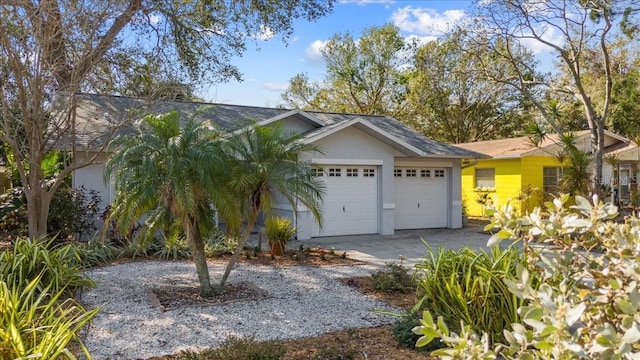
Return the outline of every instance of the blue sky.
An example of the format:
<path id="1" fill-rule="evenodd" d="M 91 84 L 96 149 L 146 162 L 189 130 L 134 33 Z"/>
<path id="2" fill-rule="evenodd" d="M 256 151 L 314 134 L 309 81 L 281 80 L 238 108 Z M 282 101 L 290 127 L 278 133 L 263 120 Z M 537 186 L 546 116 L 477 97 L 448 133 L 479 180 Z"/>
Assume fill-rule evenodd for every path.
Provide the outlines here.
<path id="1" fill-rule="evenodd" d="M 471 1 L 407 0 L 343 0 L 335 3 L 332 13 L 312 23 L 301 21 L 295 22 L 293 33 L 286 46 L 279 36 L 266 40 L 248 41 L 247 50 L 242 57 L 236 59 L 235 64 L 243 74 L 244 82 L 231 81 L 223 84 L 213 84 L 198 91 L 199 95 L 207 101 L 231 104 L 274 107 L 282 103 L 280 95 L 287 86 L 290 79 L 300 72 L 307 72 L 312 79 L 317 80 L 323 79 L 324 65 L 320 56 L 319 49 L 324 41 L 328 40 L 333 34 L 349 32 L 356 38 L 360 35 L 363 29 L 390 23 L 398 26 L 405 37 L 418 37 L 426 41 L 434 38 L 468 15 Z M 260 50 L 255 50 L 258 45 Z"/>

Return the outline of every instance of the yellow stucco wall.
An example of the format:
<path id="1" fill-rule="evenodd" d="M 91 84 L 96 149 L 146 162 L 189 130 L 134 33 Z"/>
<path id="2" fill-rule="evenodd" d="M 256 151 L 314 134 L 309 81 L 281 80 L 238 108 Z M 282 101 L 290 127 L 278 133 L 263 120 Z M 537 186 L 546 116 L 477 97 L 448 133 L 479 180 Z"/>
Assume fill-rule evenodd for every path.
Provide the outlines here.
<path id="1" fill-rule="evenodd" d="M 530 211 L 541 203 L 543 180 L 543 166 L 559 166 L 557 161 L 554 157 L 539 156 L 533 157 L 502 159 L 480 160 L 476 165 L 462 169 L 462 191 L 463 201 L 469 216 L 484 216 L 485 207 L 477 201 L 482 194 L 487 194 L 495 206 L 501 208 L 509 202 L 521 211 L 521 207 L 527 205 Z M 476 189 L 475 184 L 475 172 L 476 168 L 495 168 L 495 189 Z M 527 202 L 516 200 L 523 187 L 529 184 L 539 190 L 537 195 L 532 196 Z"/>

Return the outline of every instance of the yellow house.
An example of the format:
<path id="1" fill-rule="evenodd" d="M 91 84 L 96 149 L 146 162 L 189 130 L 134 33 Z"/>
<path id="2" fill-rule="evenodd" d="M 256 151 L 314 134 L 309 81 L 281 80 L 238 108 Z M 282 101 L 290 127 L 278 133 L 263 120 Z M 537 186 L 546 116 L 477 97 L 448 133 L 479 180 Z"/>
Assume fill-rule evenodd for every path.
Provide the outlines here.
<path id="1" fill-rule="evenodd" d="M 521 211 L 530 211 L 541 203 L 545 196 L 555 192 L 562 173 L 562 165 L 556 156 L 561 150 L 557 135 L 551 133 L 538 147 L 527 137 L 523 137 L 458 144 L 456 146 L 490 156 L 490 159 L 477 159 L 466 161 L 461 172 L 461 179 L 463 207 L 469 216 L 484 216 L 486 207 L 490 205 L 500 208 L 509 203 Z M 615 164 L 605 161 L 603 165 L 603 182 L 617 188 L 620 194 L 629 194 L 629 187 L 636 186 L 635 177 L 628 167 L 631 160 L 640 160 L 637 144 L 621 136 L 610 132 L 605 132 L 605 157 L 628 161 Z M 585 151 L 590 149 L 590 131 L 576 132 L 576 146 Z"/>

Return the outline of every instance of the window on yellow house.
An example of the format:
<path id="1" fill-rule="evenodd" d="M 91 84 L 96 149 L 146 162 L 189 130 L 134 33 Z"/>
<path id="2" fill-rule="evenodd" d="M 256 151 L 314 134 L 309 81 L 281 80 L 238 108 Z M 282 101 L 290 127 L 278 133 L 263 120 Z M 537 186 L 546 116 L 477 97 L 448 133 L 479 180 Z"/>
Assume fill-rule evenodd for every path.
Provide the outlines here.
<path id="1" fill-rule="evenodd" d="M 475 188 L 495 188 L 495 168 L 475 168 Z"/>
<path id="2" fill-rule="evenodd" d="M 562 175 L 562 167 L 543 167 L 543 188 L 545 193 L 551 193 L 559 191 L 559 186 Z"/>

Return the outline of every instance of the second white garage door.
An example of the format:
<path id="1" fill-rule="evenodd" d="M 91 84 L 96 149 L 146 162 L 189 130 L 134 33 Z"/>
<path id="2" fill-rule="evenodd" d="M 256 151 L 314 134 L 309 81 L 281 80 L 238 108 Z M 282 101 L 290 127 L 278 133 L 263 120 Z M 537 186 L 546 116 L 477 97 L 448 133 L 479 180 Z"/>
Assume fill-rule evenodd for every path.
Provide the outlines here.
<path id="1" fill-rule="evenodd" d="M 396 167 L 394 171 L 395 187 L 395 229 L 443 228 L 447 226 L 447 185 L 446 172 L 444 168 L 412 168 Z"/>
<path id="2" fill-rule="evenodd" d="M 326 183 L 326 194 L 322 205 L 323 215 L 323 227 L 321 231 L 317 225 L 312 228 L 312 237 L 341 235 L 372 234 L 378 232 L 378 169 L 374 166 L 333 166 L 327 165 L 316 169 L 316 175 Z"/>

